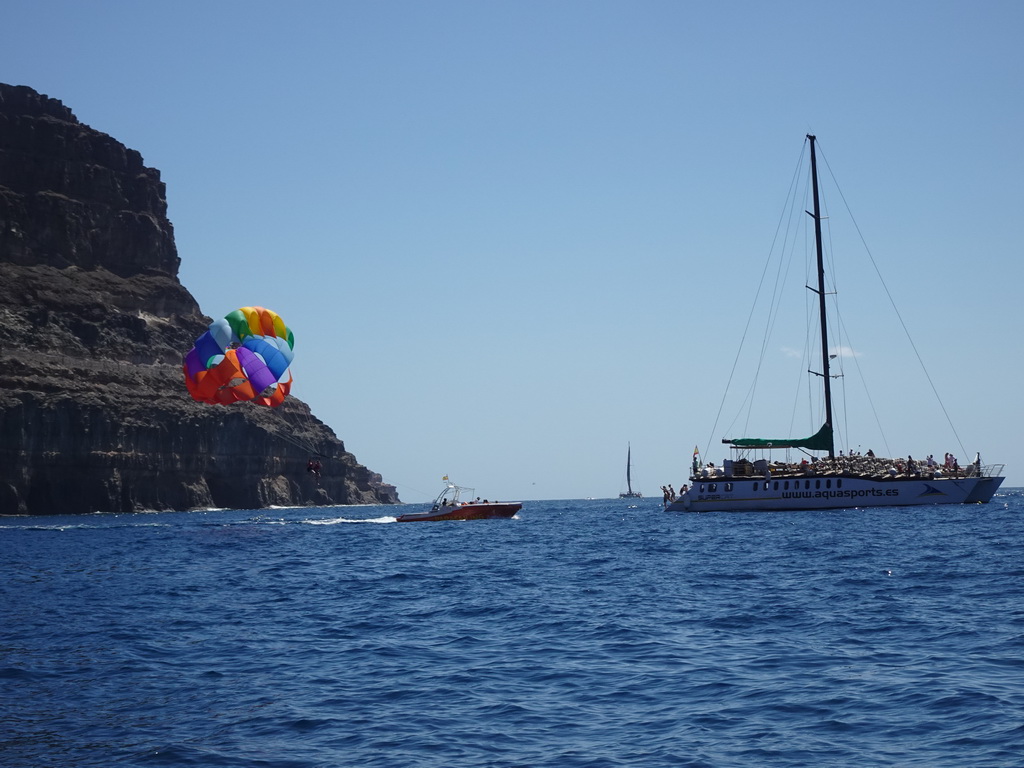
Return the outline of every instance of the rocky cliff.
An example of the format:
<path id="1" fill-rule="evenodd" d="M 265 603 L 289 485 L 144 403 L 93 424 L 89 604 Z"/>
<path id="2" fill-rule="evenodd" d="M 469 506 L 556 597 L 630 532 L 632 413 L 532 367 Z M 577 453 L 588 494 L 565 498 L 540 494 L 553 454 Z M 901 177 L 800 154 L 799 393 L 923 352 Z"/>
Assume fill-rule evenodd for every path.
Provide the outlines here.
<path id="1" fill-rule="evenodd" d="M 275 409 L 249 404 L 218 406 L 194 403 L 183 386 L 181 358 L 210 322 L 178 279 L 179 260 L 159 171 L 145 166 L 139 153 L 82 123 L 62 103 L 25 87 L 0 84 L 0 393 L 0 514 L 51 514 L 220 507 L 244 509 L 281 505 L 309 505 L 398 502 L 394 488 L 356 461 L 333 432 L 294 397 Z M 324 467 L 320 483 L 305 471 L 309 456 L 319 454 Z"/>

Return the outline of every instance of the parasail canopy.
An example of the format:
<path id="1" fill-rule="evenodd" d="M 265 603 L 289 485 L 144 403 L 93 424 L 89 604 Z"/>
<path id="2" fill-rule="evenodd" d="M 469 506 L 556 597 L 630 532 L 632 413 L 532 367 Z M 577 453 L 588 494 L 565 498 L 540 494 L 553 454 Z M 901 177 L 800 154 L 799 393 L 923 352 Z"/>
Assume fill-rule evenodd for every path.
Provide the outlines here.
<path id="1" fill-rule="evenodd" d="M 279 315 L 271 310 L 256 306 L 237 309 L 222 319 L 213 322 L 184 357 L 183 368 L 187 388 L 194 400 L 214 404 L 227 404 L 246 401 L 272 407 L 279 405 L 291 390 L 292 378 L 289 367 L 294 357 L 294 336 Z"/>

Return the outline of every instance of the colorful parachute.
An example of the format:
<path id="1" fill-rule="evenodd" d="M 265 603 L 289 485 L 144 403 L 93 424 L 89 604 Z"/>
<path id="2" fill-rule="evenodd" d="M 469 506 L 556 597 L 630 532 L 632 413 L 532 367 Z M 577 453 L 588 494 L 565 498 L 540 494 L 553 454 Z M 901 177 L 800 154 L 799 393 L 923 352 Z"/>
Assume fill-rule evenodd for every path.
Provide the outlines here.
<path id="1" fill-rule="evenodd" d="M 291 388 L 292 380 L 289 368 L 294 356 L 294 336 L 278 314 L 262 307 L 243 307 L 212 323 L 184 358 L 183 368 L 187 387 L 194 400 L 215 404 L 228 404 L 241 401 L 252 401 L 258 404 L 273 407 L 282 403 Z"/>

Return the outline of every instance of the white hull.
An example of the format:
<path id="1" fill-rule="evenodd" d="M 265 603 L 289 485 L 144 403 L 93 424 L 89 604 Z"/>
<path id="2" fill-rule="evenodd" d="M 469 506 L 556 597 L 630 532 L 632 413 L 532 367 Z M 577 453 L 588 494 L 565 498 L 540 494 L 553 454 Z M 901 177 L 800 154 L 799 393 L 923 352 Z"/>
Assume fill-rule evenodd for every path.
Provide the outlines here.
<path id="1" fill-rule="evenodd" d="M 836 477 L 797 478 L 761 480 L 750 478 L 717 478 L 713 481 L 699 480 L 666 509 L 673 511 L 774 511 L 886 506 L 909 506 L 943 504 L 987 503 L 1005 478 L 980 476 L 964 478 L 937 478 L 931 479 L 899 478 L 888 480 Z"/>

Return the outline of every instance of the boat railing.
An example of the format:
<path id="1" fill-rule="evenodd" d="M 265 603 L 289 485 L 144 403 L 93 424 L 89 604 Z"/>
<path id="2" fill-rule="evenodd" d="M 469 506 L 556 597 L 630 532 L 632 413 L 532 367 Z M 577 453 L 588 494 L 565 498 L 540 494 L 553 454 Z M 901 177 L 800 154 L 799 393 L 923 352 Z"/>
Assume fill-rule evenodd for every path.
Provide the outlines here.
<path id="1" fill-rule="evenodd" d="M 1002 475 L 1005 465 L 1001 464 L 986 465 L 980 466 L 973 462 L 965 467 L 959 467 L 959 474 L 953 476 L 968 477 L 998 477 Z"/>

